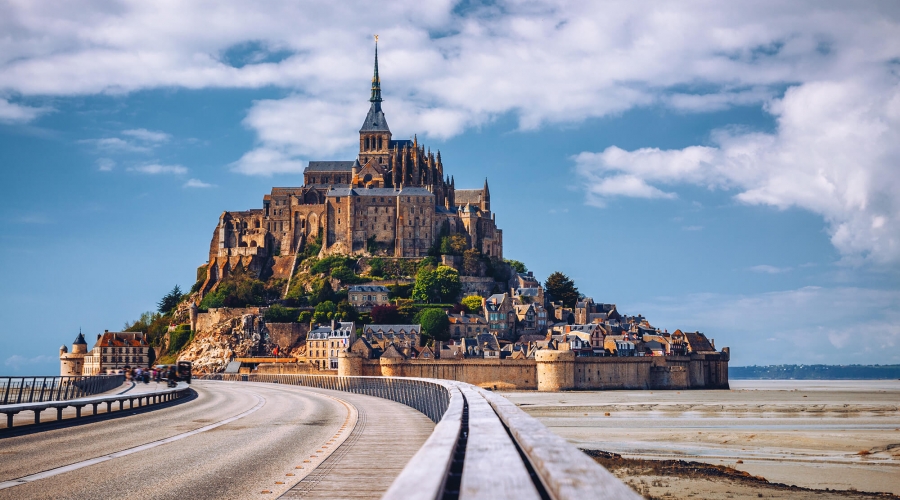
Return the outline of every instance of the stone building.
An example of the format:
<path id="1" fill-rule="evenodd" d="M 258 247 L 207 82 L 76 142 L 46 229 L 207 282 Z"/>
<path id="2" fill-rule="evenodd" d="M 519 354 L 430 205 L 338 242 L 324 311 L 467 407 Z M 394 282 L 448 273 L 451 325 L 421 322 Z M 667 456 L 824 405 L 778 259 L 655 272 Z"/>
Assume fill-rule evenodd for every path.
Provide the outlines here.
<path id="1" fill-rule="evenodd" d="M 458 340 L 462 338 L 473 337 L 489 331 L 487 321 L 483 316 L 462 312 L 459 314 L 449 314 L 448 317 L 450 325 L 450 334 L 452 339 Z"/>
<path id="2" fill-rule="evenodd" d="M 337 370 L 337 352 L 348 349 L 355 338 L 355 322 L 338 322 L 334 321 L 329 325 L 318 326 L 307 333 L 307 361 L 322 370 Z"/>
<path id="3" fill-rule="evenodd" d="M 421 336 L 421 325 L 416 324 L 396 325 L 382 325 L 368 324 L 363 327 L 362 337 L 367 341 L 370 346 L 386 351 L 390 345 L 394 345 L 398 349 L 405 350 L 417 348 L 420 344 Z"/>
<path id="4" fill-rule="evenodd" d="M 111 332 L 107 330 L 102 334 L 98 334 L 96 343 L 90 352 L 85 354 L 82 375 L 96 375 L 114 372 L 130 367 L 148 367 L 154 361 L 151 348 L 147 342 L 145 334 L 138 332 Z"/>
<path id="5" fill-rule="evenodd" d="M 60 346 L 60 372 L 61 376 L 81 376 L 83 371 L 84 359 L 87 353 L 87 344 L 82 333 L 80 332 L 73 343 L 71 353 L 65 345 Z"/>
<path id="6" fill-rule="evenodd" d="M 378 285 L 355 285 L 349 287 L 348 294 L 348 299 L 351 305 L 359 311 L 371 311 L 373 307 L 377 306 L 390 304 L 389 295 L 389 290 L 386 286 Z"/>
<path id="7" fill-rule="evenodd" d="M 220 217 L 211 242 L 204 294 L 239 265 L 256 275 L 269 272 L 278 277 L 289 277 L 294 256 L 312 241 L 321 241 L 320 255 L 341 254 L 379 255 L 393 257 L 422 257 L 443 236 L 457 234 L 464 236 L 469 248 L 478 249 L 484 256 L 502 258 L 502 231 L 496 226 L 487 179 L 481 189 L 457 189 L 455 179 L 445 173 L 440 152 L 433 153 L 414 138 L 394 139 L 383 111 L 376 47 L 369 111 L 359 132 L 359 151 L 356 158 L 348 161 L 310 161 L 304 172 L 303 185 L 299 187 L 276 187 L 263 197 L 262 208 L 243 211 L 226 211 Z"/>
<path id="8" fill-rule="evenodd" d="M 516 302 L 505 293 L 501 294 L 495 294 L 483 300 L 484 315 L 488 322 L 490 332 L 500 339 L 506 340 L 515 341 L 517 337 L 516 327 L 517 319 L 515 308 Z"/>

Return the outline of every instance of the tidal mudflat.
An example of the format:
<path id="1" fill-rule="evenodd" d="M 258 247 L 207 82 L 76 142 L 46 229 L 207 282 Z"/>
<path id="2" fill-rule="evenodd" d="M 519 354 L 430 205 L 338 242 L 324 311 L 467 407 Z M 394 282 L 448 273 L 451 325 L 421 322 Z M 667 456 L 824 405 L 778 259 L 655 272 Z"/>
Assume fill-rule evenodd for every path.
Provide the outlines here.
<path id="1" fill-rule="evenodd" d="M 864 492 L 888 492 L 900 496 L 900 381 L 739 381 L 731 381 L 731 390 L 566 392 L 560 393 L 508 392 L 503 395 L 579 448 L 620 454 L 625 459 L 702 462 L 746 472 L 755 482 L 725 475 L 710 477 L 671 477 L 646 469 L 640 487 L 647 496 L 658 498 L 738 498 L 763 495 L 768 498 L 804 498 L 806 494 L 825 499 L 833 494 L 785 490 L 782 494 L 758 479 L 815 490 L 839 490 L 844 497 Z M 627 467 L 619 473 L 627 475 Z"/>

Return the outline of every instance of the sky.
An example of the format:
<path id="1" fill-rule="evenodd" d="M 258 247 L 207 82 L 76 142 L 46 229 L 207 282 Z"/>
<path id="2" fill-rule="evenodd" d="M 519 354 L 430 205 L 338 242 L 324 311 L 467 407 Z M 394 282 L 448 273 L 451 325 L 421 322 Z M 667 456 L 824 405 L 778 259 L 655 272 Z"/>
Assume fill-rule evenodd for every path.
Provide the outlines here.
<path id="1" fill-rule="evenodd" d="M 150 309 L 176 284 L 187 290 L 205 261 L 219 214 L 259 207 L 272 186 L 299 186 L 308 160 L 353 160 L 367 109 L 375 35 L 379 34 L 379 65 L 386 118 L 396 139 L 416 137 L 441 155 L 459 188 L 478 188 L 487 176 L 506 257 L 521 260 L 542 280 L 556 270 L 569 275 L 581 292 L 662 328 L 705 332 L 720 347 L 731 346 L 732 365 L 900 363 L 900 5 L 895 2 L 752 1 L 728 2 L 399 1 L 395 2 L 55 1 L 0 0 L 0 375 L 58 374 L 58 348 L 83 331 L 89 340 L 104 329 L 117 330 Z"/>

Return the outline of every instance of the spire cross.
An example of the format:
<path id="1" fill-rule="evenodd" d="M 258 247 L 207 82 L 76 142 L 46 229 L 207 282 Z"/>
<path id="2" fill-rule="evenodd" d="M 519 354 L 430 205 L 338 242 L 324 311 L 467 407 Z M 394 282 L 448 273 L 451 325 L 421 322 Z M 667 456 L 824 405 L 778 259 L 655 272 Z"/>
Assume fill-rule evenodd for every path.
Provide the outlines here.
<path id="1" fill-rule="evenodd" d="M 378 35 L 374 35 L 375 41 L 375 52 L 374 73 L 372 83 L 370 102 L 376 103 L 380 103 L 382 100 L 381 95 L 380 82 L 380 78 L 378 72 L 378 55 L 377 51 Z"/>

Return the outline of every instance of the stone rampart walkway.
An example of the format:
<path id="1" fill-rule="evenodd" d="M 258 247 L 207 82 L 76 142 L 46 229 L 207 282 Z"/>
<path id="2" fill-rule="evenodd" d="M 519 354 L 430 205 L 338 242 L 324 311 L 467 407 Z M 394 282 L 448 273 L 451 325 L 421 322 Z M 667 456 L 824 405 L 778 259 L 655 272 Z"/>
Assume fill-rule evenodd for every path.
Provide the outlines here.
<path id="1" fill-rule="evenodd" d="M 342 399 L 354 405 L 358 411 L 358 421 L 347 440 L 311 473 L 281 497 L 287 499 L 380 498 L 412 457 L 426 441 L 434 429 L 434 423 L 420 412 L 399 403 L 380 398 L 338 391 L 305 388 Z"/>

